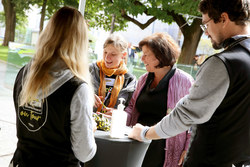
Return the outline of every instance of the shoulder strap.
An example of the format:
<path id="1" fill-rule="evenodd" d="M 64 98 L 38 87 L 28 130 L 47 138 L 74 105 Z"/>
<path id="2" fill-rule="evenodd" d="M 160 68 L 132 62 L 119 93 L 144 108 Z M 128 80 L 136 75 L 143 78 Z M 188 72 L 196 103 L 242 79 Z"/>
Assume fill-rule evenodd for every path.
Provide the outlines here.
<path id="1" fill-rule="evenodd" d="M 237 45 L 241 42 L 249 38 L 250 38 L 249 36 L 244 36 L 246 37 L 242 37 L 238 39 L 233 41 L 234 42 L 230 41 L 230 45 L 229 43 L 225 49 L 226 50 L 230 49 Z M 232 39 L 231 37 L 230 39 Z M 226 43 L 228 43 L 227 41 Z M 225 43 L 225 42 L 224 41 L 224 43 Z"/>

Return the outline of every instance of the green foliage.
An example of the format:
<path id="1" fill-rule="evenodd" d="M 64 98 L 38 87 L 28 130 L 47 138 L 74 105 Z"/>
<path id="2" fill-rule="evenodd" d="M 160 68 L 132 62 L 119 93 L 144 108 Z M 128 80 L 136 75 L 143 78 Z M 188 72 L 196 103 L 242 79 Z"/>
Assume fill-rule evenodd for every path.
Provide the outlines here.
<path id="1" fill-rule="evenodd" d="M 33 5 L 33 1 L 35 0 L 26 0 L 24 4 L 24 1 L 22 0 L 12 0 L 12 3 L 16 4 L 15 5 L 16 14 L 18 15 L 19 19 L 24 17 L 28 17 L 27 16 L 25 12 L 26 10 L 30 9 L 30 5 Z M 17 21 L 18 23 L 18 19 L 17 17 Z"/>
<path id="2" fill-rule="evenodd" d="M 27 17 L 25 11 L 25 10 L 29 9 L 29 4 L 32 3 L 28 0 L 24 3 L 23 0 L 12 0 L 13 1 L 11 2 L 15 4 L 16 16 L 16 23 L 20 25 L 21 26 L 20 24 L 24 24 L 27 23 Z M 5 23 L 5 15 L 4 11 L 2 12 L 0 12 L 0 23 L 6 24 Z"/>
<path id="3" fill-rule="evenodd" d="M 66 6 L 70 6 L 76 8 L 78 8 L 79 4 L 79 0 L 64 0 L 64 5 Z"/>
<path id="4" fill-rule="evenodd" d="M 123 19 L 119 10 L 115 9 L 113 3 L 109 3 L 111 2 L 108 0 L 94 0 L 96 1 L 90 0 L 86 0 L 85 11 L 85 17 L 88 21 L 89 26 L 92 27 L 100 27 L 108 31 L 110 30 L 111 26 L 112 18 L 112 14 L 115 14 L 115 27 L 114 31 L 123 30 L 127 27 L 127 20 Z M 117 0 L 116 2 L 119 4 L 119 3 Z"/>
<path id="5" fill-rule="evenodd" d="M 46 15 L 47 14 L 46 16 L 49 18 L 51 18 L 52 15 L 60 8 L 64 6 L 69 6 L 73 7 L 77 9 L 78 7 L 78 1 L 74 0 L 48 0 L 47 3 L 47 11 Z"/>
<path id="6" fill-rule="evenodd" d="M 11 1 L 15 4 L 16 14 L 16 28 L 15 33 L 16 31 L 15 41 L 18 42 L 24 42 L 26 32 L 28 23 L 27 16 L 25 12 L 25 11 L 29 10 L 31 5 L 37 5 L 38 7 L 42 7 L 43 3 L 43 1 L 39 0 L 26 0 L 24 4 L 23 0 L 13 0 Z M 57 10 L 61 7 L 64 6 L 69 6 L 73 7 L 78 8 L 78 0 L 47 0 L 46 13 L 46 18 L 49 19 L 55 12 Z M 0 22 L 3 23 L 5 18 L 4 13 L 0 13 Z"/>
<path id="7" fill-rule="evenodd" d="M 26 29 L 28 22 L 27 17 L 25 12 L 29 7 L 28 3 L 23 3 L 23 1 L 19 0 L 13 0 L 13 3 L 14 1 L 16 8 L 15 6 L 16 12 L 16 22 L 15 37 L 15 41 L 20 42 L 22 42 L 23 41 L 25 37 Z M 3 25 L 4 28 L 5 26 L 5 14 L 6 13 L 2 12 L 0 14 L 0 23 L 4 24 Z"/>
<path id="8" fill-rule="evenodd" d="M 79 0 L 47 0 L 46 9 L 46 15 L 45 19 L 49 20 L 56 11 L 60 8 L 64 6 L 70 6 L 76 8 L 78 8 Z M 30 4 L 32 5 L 36 5 L 41 8 L 43 4 L 43 0 L 30 0 Z"/>
<path id="9" fill-rule="evenodd" d="M 116 14 L 115 27 L 115 31 L 122 30 L 126 29 L 128 20 L 124 19 L 121 14 L 123 10 L 124 12 L 132 18 L 134 18 L 144 13 L 149 16 L 153 16 L 162 21 L 167 23 L 171 23 L 174 21 L 172 16 L 168 12 L 174 12 L 175 14 L 179 14 L 183 15 L 186 14 L 198 16 L 200 15 L 197 9 L 199 1 L 195 0 L 112 0 L 114 1 L 108 0 L 86 0 L 85 16 L 88 20 L 91 27 L 99 27 L 103 28 L 108 31 L 111 27 L 112 14 Z"/>

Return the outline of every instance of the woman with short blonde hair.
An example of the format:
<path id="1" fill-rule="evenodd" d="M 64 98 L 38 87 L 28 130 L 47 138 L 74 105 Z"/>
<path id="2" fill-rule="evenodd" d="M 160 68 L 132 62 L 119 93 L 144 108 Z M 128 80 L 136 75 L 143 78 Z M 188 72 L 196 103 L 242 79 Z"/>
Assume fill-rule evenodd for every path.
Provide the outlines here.
<path id="1" fill-rule="evenodd" d="M 135 89 L 136 81 L 136 77 L 128 72 L 126 65 L 127 50 L 128 44 L 126 40 L 122 36 L 118 34 L 111 34 L 104 43 L 103 48 L 103 59 L 91 64 L 90 69 L 92 76 L 93 83 L 95 91 L 95 106 L 98 111 L 105 111 L 109 108 L 116 108 L 118 104 L 118 98 L 125 98 L 125 105 L 126 107 Z M 104 108 L 102 104 L 108 107 Z"/>

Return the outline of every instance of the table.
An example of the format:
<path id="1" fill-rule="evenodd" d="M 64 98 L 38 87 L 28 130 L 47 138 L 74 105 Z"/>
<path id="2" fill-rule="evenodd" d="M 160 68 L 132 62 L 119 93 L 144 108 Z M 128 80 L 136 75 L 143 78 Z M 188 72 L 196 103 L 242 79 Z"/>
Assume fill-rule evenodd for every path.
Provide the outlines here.
<path id="1" fill-rule="evenodd" d="M 126 136 L 123 138 L 119 139 L 115 139 L 110 137 L 110 133 L 98 130 L 95 133 L 95 137 L 97 146 L 97 150 L 96 154 L 93 159 L 88 162 L 86 162 L 84 167 L 141 167 L 142 162 L 145 154 L 150 143 L 151 142 L 139 142 L 131 139 Z"/>

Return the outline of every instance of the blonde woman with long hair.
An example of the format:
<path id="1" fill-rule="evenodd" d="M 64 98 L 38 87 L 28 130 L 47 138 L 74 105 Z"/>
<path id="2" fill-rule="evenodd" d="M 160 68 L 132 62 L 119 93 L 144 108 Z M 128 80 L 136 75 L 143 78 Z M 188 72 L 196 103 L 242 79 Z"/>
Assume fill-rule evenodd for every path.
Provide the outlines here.
<path id="1" fill-rule="evenodd" d="M 38 41 L 36 53 L 30 63 L 22 68 L 17 75 L 14 88 L 14 100 L 17 118 L 17 133 L 18 141 L 16 150 L 10 166 L 34 166 L 38 167 L 43 166 L 67 166 L 76 167 L 80 166 L 80 161 L 83 162 L 89 161 L 96 153 L 96 145 L 94 137 L 94 132 L 95 126 L 92 120 L 93 100 L 94 95 L 91 86 L 88 63 L 88 59 L 87 52 L 88 46 L 87 27 L 84 19 L 80 12 L 73 8 L 69 7 L 61 7 L 53 16 L 45 29 L 41 34 Z"/>

